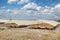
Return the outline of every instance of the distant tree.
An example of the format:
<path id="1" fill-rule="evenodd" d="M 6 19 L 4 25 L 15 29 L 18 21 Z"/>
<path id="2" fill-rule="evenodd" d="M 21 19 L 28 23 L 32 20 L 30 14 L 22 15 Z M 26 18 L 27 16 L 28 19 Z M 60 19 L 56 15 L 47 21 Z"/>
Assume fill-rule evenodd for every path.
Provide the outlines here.
<path id="1" fill-rule="evenodd" d="M 57 21 L 60 22 L 60 20 Z"/>

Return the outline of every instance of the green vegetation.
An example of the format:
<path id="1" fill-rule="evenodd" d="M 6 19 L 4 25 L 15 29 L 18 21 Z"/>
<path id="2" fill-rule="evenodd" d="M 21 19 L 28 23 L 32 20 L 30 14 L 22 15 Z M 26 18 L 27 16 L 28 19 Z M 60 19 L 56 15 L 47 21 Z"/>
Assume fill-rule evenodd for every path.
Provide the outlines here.
<path id="1" fill-rule="evenodd" d="M 60 22 L 60 20 L 57 21 Z"/>
<path id="2" fill-rule="evenodd" d="M 56 20 L 54 21 L 60 22 L 60 20 Z"/>
<path id="3" fill-rule="evenodd" d="M 0 30 L 4 30 L 4 28 L 0 28 Z"/>
<path id="4" fill-rule="evenodd" d="M 4 22 L 0 22 L 0 24 L 4 24 Z"/>

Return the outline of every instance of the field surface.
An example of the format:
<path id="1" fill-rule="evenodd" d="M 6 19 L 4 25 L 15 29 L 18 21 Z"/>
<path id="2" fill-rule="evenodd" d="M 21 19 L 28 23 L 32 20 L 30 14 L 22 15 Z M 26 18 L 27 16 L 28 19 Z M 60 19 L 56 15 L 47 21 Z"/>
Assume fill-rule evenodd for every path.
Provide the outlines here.
<path id="1" fill-rule="evenodd" d="M 0 40 L 60 40 L 60 24 L 55 30 L 51 30 L 43 29 L 33 29 L 21 28 L 13 28 L 4 30 L 0 30 Z"/>

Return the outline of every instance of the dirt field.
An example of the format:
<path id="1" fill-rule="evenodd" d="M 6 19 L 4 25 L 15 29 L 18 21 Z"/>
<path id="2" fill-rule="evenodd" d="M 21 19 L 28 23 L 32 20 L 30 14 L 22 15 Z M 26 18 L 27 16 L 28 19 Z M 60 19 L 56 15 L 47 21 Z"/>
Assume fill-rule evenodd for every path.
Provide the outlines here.
<path id="1" fill-rule="evenodd" d="M 41 29 L 33 29 L 21 28 L 13 28 L 4 30 L 0 30 L 0 40 L 60 40 L 60 24 L 55 30 L 51 30 Z"/>

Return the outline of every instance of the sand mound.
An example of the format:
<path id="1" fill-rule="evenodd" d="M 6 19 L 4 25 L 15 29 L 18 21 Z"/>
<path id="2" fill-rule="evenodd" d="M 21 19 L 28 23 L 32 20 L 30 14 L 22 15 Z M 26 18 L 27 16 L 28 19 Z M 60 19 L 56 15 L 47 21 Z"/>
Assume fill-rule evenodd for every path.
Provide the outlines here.
<path id="1" fill-rule="evenodd" d="M 46 23 L 42 23 L 38 24 L 35 24 L 27 26 L 30 28 L 50 28 L 48 29 L 53 28 L 54 28 L 54 26 L 50 24 Z"/>

